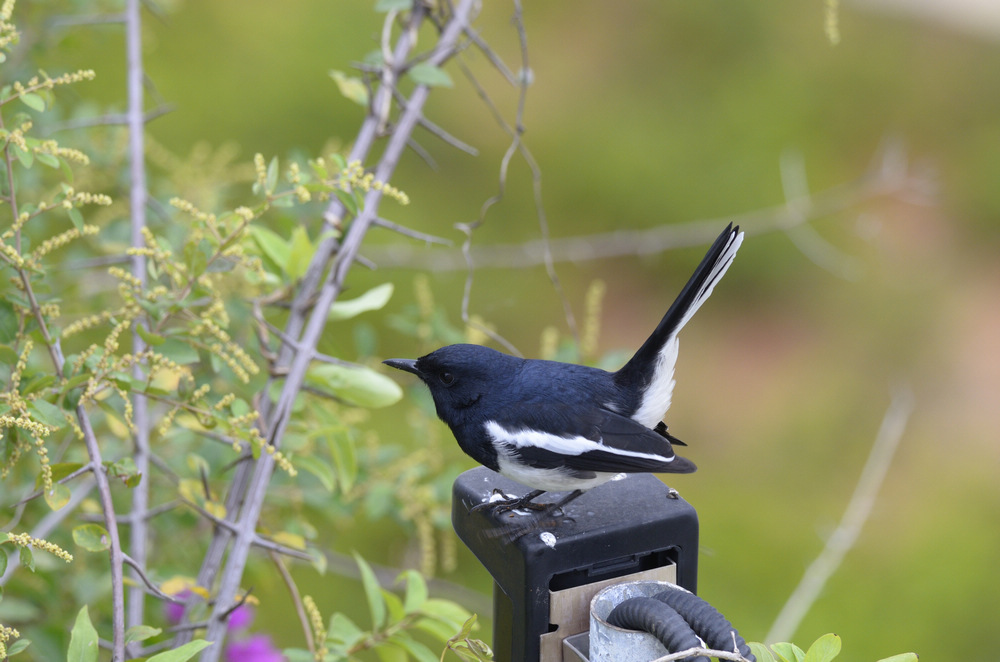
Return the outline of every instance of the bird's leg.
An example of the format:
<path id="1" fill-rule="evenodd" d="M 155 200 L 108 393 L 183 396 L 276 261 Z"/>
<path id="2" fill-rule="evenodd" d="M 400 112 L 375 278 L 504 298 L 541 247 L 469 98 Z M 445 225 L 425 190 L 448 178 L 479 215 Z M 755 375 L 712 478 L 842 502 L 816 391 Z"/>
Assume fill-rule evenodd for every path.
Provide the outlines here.
<path id="1" fill-rule="evenodd" d="M 500 494 L 505 498 L 496 500 L 491 500 L 477 505 L 471 508 L 469 512 L 476 512 L 482 510 L 489 510 L 494 516 L 505 512 L 518 509 L 543 510 L 549 508 L 551 504 L 538 504 L 530 503 L 532 500 L 544 493 L 544 490 L 535 490 L 526 494 L 521 497 L 509 497 L 499 490 L 494 490 L 494 494 Z"/>
<path id="2" fill-rule="evenodd" d="M 539 514 L 526 523 L 521 522 L 499 527 L 483 532 L 484 536 L 488 538 L 502 538 L 511 543 L 528 534 L 543 528 L 548 525 L 559 523 L 552 517 L 558 512 L 562 511 L 565 506 L 583 494 L 583 490 L 575 490 L 556 503 L 545 505 Z"/>
<path id="3" fill-rule="evenodd" d="M 565 506 L 583 494 L 583 490 L 577 489 L 572 492 L 555 504 L 549 504 L 548 509 L 547 507 L 539 518 L 541 519 L 548 515 L 553 515 L 558 511 L 562 511 Z"/>

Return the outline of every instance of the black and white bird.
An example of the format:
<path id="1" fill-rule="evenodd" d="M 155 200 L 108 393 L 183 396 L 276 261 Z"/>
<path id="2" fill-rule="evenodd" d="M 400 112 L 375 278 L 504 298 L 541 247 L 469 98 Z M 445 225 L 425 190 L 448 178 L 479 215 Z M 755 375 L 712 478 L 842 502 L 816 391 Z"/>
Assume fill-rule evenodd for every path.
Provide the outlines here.
<path id="1" fill-rule="evenodd" d="M 602 484 L 621 472 L 690 473 L 697 469 L 692 462 L 675 454 L 672 444 L 684 444 L 670 434 L 662 420 L 671 403 L 679 344 L 678 333 L 711 294 L 732 262 L 745 235 L 730 224 L 715 242 L 650 337 L 618 372 L 560 362 L 517 358 L 482 346 L 465 344 L 449 345 L 417 359 L 389 359 L 384 364 L 415 374 L 429 387 L 439 417 L 450 427 L 461 449 L 479 463 L 534 490 L 523 496 L 480 504 L 496 512 L 529 506 L 554 512 L 585 491 Z M 547 491 L 572 492 L 559 503 L 543 506 L 530 502 Z"/>

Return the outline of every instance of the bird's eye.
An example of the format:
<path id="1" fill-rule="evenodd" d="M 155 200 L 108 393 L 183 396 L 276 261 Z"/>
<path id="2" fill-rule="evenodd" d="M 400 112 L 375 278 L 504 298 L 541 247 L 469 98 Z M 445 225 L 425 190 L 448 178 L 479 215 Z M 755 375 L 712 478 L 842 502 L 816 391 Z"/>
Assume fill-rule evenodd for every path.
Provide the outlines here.
<path id="1" fill-rule="evenodd" d="M 455 381 L 455 376 L 451 373 L 446 371 L 439 374 L 439 379 L 443 385 L 448 386 L 452 385 Z"/>

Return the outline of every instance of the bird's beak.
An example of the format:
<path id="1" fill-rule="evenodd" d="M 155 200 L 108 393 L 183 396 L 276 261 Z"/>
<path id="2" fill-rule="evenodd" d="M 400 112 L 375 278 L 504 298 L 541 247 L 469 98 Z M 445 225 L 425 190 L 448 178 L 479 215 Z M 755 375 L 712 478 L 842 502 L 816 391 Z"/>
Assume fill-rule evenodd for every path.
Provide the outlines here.
<path id="1" fill-rule="evenodd" d="M 417 366 L 417 361 L 413 359 L 389 359 L 383 361 L 384 364 L 397 369 L 412 373 L 418 376 L 421 374 Z"/>

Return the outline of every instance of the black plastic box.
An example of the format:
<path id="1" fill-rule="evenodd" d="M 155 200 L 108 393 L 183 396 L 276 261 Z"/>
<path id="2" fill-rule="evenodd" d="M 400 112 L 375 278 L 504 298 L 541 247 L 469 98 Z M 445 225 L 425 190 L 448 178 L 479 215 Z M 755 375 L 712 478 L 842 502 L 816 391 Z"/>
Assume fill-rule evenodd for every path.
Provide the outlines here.
<path id="1" fill-rule="evenodd" d="M 594 488 L 570 503 L 557 522 L 512 541 L 493 535 L 499 527 L 524 521 L 535 514 L 505 513 L 495 519 L 484 511 L 469 513 L 472 507 L 488 500 L 496 487 L 511 495 L 522 495 L 530 490 L 483 467 L 462 473 L 453 485 L 452 521 L 457 534 L 494 577 L 494 659 L 515 662 L 540 662 L 540 636 L 555 630 L 558 624 L 550 624 L 551 601 L 572 589 L 660 568 L 676 571 L 673 581 L 691 591 L 696 591 L 697 569 L 698 524 L 696 510 L 652 474 L 632 474 Z M 540 502 L 557 502 L 564 494 L 548 493 L 536 500 Z M 578 615 L 574 629 L 587 622 L 586 614 Z M 547 658 L 562 659 L 552 655 L 552 644 L 546 644 Z M 577 634 L 560 626 L 561 636 Z"/>

